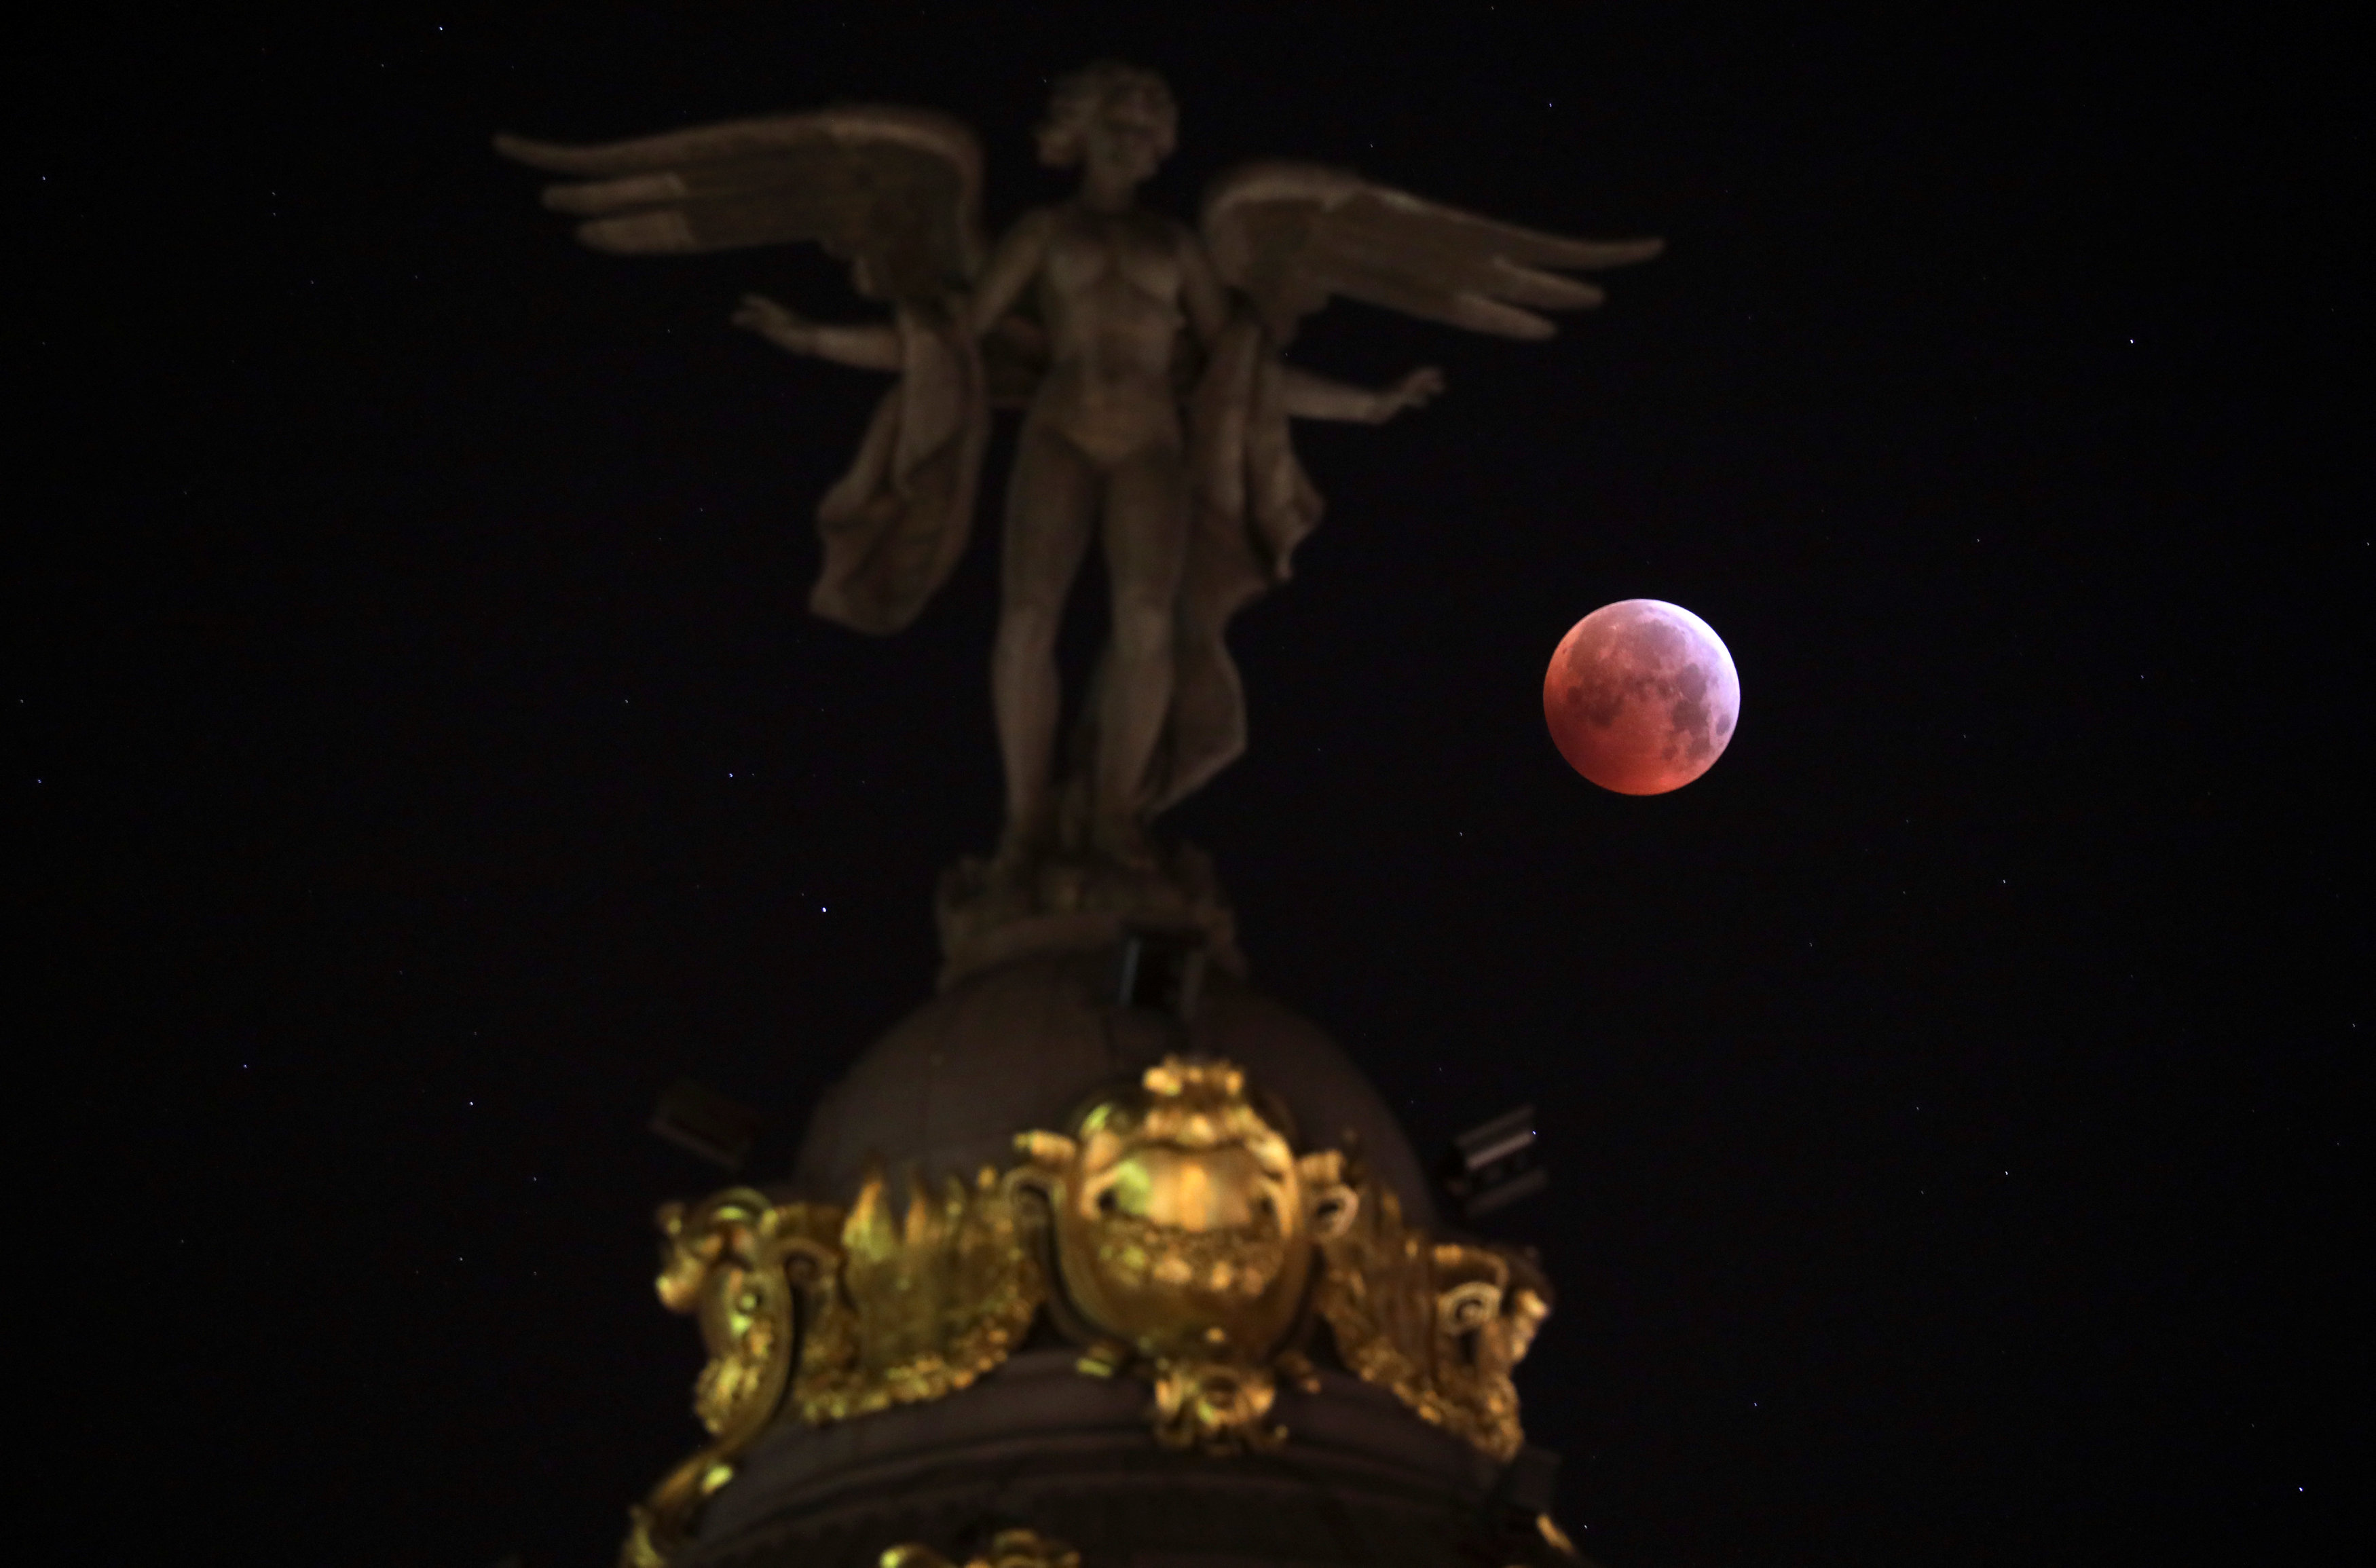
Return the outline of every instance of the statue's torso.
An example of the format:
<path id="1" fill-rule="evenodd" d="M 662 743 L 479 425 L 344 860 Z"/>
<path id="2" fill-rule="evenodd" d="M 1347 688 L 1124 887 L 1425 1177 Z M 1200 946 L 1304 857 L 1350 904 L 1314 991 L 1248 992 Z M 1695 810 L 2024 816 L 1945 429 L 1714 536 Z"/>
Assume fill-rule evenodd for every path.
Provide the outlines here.
<path id="1" fill-rule="evenodd" d="M 1170 369 L 1182 327 L 1182 232 L 1171 220 L 1142 210 L 1100 215 L 1069 205 L 1054 209 L 1054 226 L 1037 280 L 1037 302 L 1049 335 L 1051 363 L 1033 403 L 1031 419 L 1051 425 L 1093 457 L 1115 461 L 1153 443 L 1178 448 L 1181 433 Z"/>

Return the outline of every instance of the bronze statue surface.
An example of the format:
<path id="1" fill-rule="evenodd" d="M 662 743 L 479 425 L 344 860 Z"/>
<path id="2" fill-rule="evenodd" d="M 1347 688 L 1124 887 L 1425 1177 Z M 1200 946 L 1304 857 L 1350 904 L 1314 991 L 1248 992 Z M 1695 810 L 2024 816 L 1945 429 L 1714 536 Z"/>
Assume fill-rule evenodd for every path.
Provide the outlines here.
<path id="1" fill-rule="evenodd" d="M 846 107 L 737 121 L 590 148 L 498 137 L 504 154 L 573 180 L 546 189 L 546 206 L 580 218 L 578 238 L 598 251 L 654 255 L 813 242 L 849 263 L 858 292 L 892 307 L 887 323 L 820 325 L 760 294 L 746 295 L 732 320 L 787 350 L 893 374 L 851 467 L 818 506 L 824 560 L 810 602 L 820 616 L 882 635 L 908 625 L 951 571 L 968 535 L 992 407 L 1020 408 L 1024 422 L 1005 495 L 1001 609 L 990 681 L 1008 800 L 997 854 L 957 868 L 941 892 L 942 930 L 952 975 L 1012 954 L 1019 928 L 1107 934 L 1117 921 L 1196 926 L 1226 956 L 1229 919 L 1200 860 L 1155 847 L 1146 824 L 1228 765 L 1245 746 L 1244 695 L 1223 636 L 1235 611 L 1289 576 L 1295 547 L 1319 520 L 1322 501 L 1291 449 L 1293 418 L 1383 422 L 1443 389 L 1432 368 L 1372 389 L 1322 378 L 1281 361 L 1301 320 L 1338 295 L 1476 331 L 1525 339 L 1552 335 L 1545 312 L 1597 305 L 1601 291 L 1564 273 L 1645 260 L 1658 241 L 1577 241 L 1489 220 L 1313 163 L 1242 165 L 1212 182 L 1194 228 L 1139 206 L 1135 193 L 1174 147 L 1178 114 L 1168 87 L 1152 72 L 1105 61 L 1060 78 L 1037 139 L 1042 162 L 1082 171 L 1072 198 L 1027 212 L 991 244 L 980 228 L 981 155 L 972 132 L 944 114 L 897 107 Z M 1053 648 L 1064 605 L 1094 540 L 1111 586 L 1111 629 L 1068 746 L 1059 749 L 1061 688 Z"/>

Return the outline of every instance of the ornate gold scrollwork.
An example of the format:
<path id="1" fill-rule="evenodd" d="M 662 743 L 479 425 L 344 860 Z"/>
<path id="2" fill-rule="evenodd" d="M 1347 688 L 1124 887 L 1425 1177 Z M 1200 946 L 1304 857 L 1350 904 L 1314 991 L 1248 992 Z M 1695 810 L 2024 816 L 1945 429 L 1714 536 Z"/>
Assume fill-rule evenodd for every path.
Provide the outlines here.
<path id="1" fill-rule="evenodd" d="M 904 1216 L 895 1216 L 879 1166 L 870 1169 L 841 1231 L 838 1277 L 814 1293 L 818 1309 L 804 1337 L 794 1396 L 802 1418 L 815 1425 L 902 1404 L 943 1398 L 1001 1364 L 1024 1335 L 1046 1294 L 1040 1266 L 1019 1233 L 1013 1202 L 992 1170 L 984 1166 L 970 1189 L 951 1176 L 935 1198 L 911 1170 Z"/>
<path id="2" fill-rule="evenodd" d="M 1003 1530 L 994 1536 L 986 1553 L 969 1559 L 963 1568 L 1079 1568 L 1080 1556 L 1066 1544 L 1027 1529 Z M 944 1557 L 921 1544 L 909 1543 L 888 1549 L 879 1559 L 880 1568 L 956 1568 Z"/>
<path id="3" fill-rule="evenodd" d="M 695 1408 L 713 1440 L 667 1476 L 632 1514 L 623 1568 L 664 1568 L 704 1501 L 731 1479 L 739 1455 L 787 1406 L 812 1425 L 947 1396 L 1000 1366 L 1051 1299 L 1058 1323 L 1085 1346 L 1084 1372 L 1145 1372 L 1152 1384 L 1151 1424 L 1166 1446 L 1219 1452 L 1275 1446 L 1287 1435 L 1270 1418 L 1281 1376 L 1316 1387 L 1301 1347 L 1317 1308 L 1351 1371 L 1391 1391 L 1420 1416 L 1506 1461 L 1523 1443 L 1512 1372 L 1550 1307 L 1550 1289 L 1527 1259 L 1494 1249 L 1439 1241 L 1406 1226 L 1393 1193 L 1361 1183 L 1337 1150 L 1295 1155 L 1284 1132 L 1256 1107 L 1236 1065 L 1172 1057 L 1086 1112 L 1070 1132 L 1020 1134 L 1025 1161 L 1003 1179 L 985 1166 L 970 1184 L 948 1177 L 935 1194 L 911 1170 L 895 1206 L 879 1165 L 870 1168 L 852 1207 L 776 1202 L 752 1188 L 730 1188 L 693 1208 L 665 1206 L 659 1297 L 671 1311 L 696 1313 L 711 1357 L 695 1387 Z M 1044 1203 L 1058 1293 L 1041 1265 L 1024 1191 Z M 994 1568 L 1022 1568 L 1041 1559 L 999 1557 Z"/>
<path id="4" fill-rule="evenodd" d="M 661 1568 L 679 1544 L 701 1503 L 733 1477 L 735 1460 L 776 1415 L 786 1393 L 796 1330 L 795 1292 L 831 1274 L 834 1253 L 828 1241 L 839 1211 L 809 1205 L 778 1205 L 753 1188 L 731 1188 L 690 1209 L 676 1202 L 663 1206 L 655 1218 L 662 1234 L 662 1265 L 655 1288 L 669 1311 L 695 1314 L 711 1357 L 695 1384 L 694 1408 L 713 1440 L 667 1474 L 643 1503 L 630 1510 L 631 1528 L 620 1552 L 623 1568 Z"/>
<path id="5" fill-rule="evenodd" d="M 1265 1420 L 1277 1396 L 1277 1380 L 1272 1367 L 1165 1359 L 1156 1363 L 1150 1415 L 1157 1439 L 1167 1447 L 1224 1453 L 1241 1447 L 1263 1452 L 1279 1447 L 1288 1436 L 1285 1429 Z"/>
<path id="6" fill-rule="evenodd" d="M 895 1214 L 879 1168 L 871 1170 L 848 1215 L 836 1206 L 775 1203 L 752 1188 L 729 1188 L 690 1211 L 671 1203 L 659 1212 L 664 1251 L 657 1291 L 671 1312 L 696 1313 L 711 1357 L 695 1384 L 695 1408 L 714 1440 L 668 1474 L 632 1515 L 622 1568 L 664 1568 L 703 1503 L 733 1477 L 735 1460 L 788 1402 L 811 1424 L 946 1395 L 1002 1362 L 1045 1298 L 1040 1269 L 1018 1235 L 1012 1203 L 988 1167 L 970 1189 L 951 1178 L 934 1199 L 911 1174 L 904 1214 Z"/>
<path id="7" fill-rule="evenodd" d="M 1036 1131 L 1017 1139 L 1028 1162 L 1007 1178 L 1010 1187 L 1033 1187 L 1046 1198 L 1064 1301 L 1099 1340 L 1084 1368 L 1106 1373 L 1135 1360 L 1152 1366 L 1155 1432 L 1167 1445 L 1218 1450 L 1276 1444 L 1285 1434 L 1265 1420 L 1276 1393 L 1275 1366 L 1290 1352 L 1321 1241 L 1350 1224 L 1359 1203 L 1335 1152 L 1295 1157 L 1285 1135 L 1247 1099 L 1243 1072 L 1230 1063 L 1171 1058 L 1146 1071 L 1138 1086 L 1091 1106 L 1069 1135 Z"/>
<path id="8" fill-rule="evenodd" d="M 1373 1188 L 1354 1224 L 1325 1246 L 1327 1263 L 1315 1299 L 1347 1364 L 1366 1381 L 1388 1388 L 1420 1417 L 1469 1441 L 1490 1455 L 1507 1462 L 1523 1443 L 1517 1395 L 1511 1374 L 1551 1307 L 1550 1289 L 1531 1262 L 1512 1253 L 1437 1241 L 1405 1226 L 1394 1194 Z"/>

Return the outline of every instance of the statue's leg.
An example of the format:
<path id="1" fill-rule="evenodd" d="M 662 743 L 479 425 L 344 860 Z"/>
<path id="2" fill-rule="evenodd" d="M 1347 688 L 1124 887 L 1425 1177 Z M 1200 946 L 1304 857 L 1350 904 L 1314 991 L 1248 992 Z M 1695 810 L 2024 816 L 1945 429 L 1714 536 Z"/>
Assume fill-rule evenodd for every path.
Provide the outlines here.
<path id="1" fill-rule="evenodd" d="M 1051 777 L 1062 698 L 1054 650 L 1065 600 L 1092 538 L 1099 479 L 1088 458 L 1064 438 L 1027 421 L 1011 473 L 1005 513 L 1002 556 L 1002 610 L 992 657 L 992 698 L 1008 793 L 1008 819 L 1000 859 L 1017 861 L 1045 849 L 1053 840 L 1054 817 Z"/>
<path id="2" fill-rule="evenodd" d="M 1173 683 L 1175 624 L 1187 541 L 1186 473 L 1180 452 L 1167 445 L 1154 445 L 1123 460 L 1108 476 L 1102 537 L 1112 590 L 1112 627 L 1097 762 L 1095 833 L 1101 847 L 1127 861 L 1146 861 L 1140 817 L 1148 765 L 1168 717 Z"/>

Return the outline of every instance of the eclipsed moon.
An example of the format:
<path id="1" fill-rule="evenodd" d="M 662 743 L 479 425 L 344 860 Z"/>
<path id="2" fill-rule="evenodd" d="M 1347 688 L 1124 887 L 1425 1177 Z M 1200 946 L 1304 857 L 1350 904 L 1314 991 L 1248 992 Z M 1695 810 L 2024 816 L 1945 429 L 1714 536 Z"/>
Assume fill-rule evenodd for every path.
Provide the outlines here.
<path id="1" fill-rule="evenodd" d="M 1551 738 L 1565 759 L 1586 778 L 1609 790 L 1635 796 L 1669 792 L 1699 778 L 1722 754 L 1734 731 L 1740 709 L 1740 682 L 1730 653 L 1707 623 L 1679 606 L 1652 600 L 1630 600 L 1607 605 L 1580 620 L 1561 641 L 1545 673 L 1544 709 Z"/>

